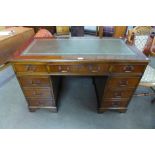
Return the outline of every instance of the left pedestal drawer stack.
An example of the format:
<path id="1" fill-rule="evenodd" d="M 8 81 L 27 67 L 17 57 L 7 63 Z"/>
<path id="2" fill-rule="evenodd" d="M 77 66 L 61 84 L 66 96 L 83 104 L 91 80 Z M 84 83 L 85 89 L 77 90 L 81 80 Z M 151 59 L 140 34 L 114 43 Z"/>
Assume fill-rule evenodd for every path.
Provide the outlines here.
<path id="1" fill-rule="evenodd" d="M 48 109 L 53 112 L 57 112 L 56 99 L 56 89 L 54 92 L 53 87 L 54 89 L 53 84 L 55 82 L 54 78 L 52 81 L 52 78 L 50 76 L 44 75 L 40 76 L 42 75 L 25 75 L 21 76 L 18 76 L 18 79 L 20 83 L 22 89 L 28 103 L 29 110 L 32 112 L 36 110 L 37 109 L 44 108 Z"/>

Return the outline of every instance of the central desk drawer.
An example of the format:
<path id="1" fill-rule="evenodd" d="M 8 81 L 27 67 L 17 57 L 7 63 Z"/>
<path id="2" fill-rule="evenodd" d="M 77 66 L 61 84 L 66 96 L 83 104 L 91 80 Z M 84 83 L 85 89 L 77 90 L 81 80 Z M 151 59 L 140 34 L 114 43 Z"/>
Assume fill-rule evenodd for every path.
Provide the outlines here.
<path id="1" fill-rule="evenodd" d="M 25 96 L 30 98 L 30 97 L 34 98 L 35 97 L 40 97 L 41 99 L 41 97 L 45 98 L 49 98 L 53 97 L 53 94 L 51 94 L 51 89 L 49 88 L 23 88 Z"/>
<path id="2" fill-rule="evenodd" d="M 112 87 L 119 88 L 128 88 L 126 87 L 131 88 L 132 88 L 136 87 L 139 82 L 140 78 L 141 77 L 113 77 L 109 79 L 107 85 L 108 88 Z"/>
<path id="3" fill-rule="evenodd" d="M 19 79 L 22 86 L 25 87 L 49 87 L 50 86 L 50 82 L 49 77 L 39 76 L 40 77 L 30 76 L 22 76 L 17 78 Z"/>
<path id="4" fill-rule="evenodd" d="M 46 65 L 42 64 L 42 65 L 28 64 L 14 64 L 15 71 L 18 72 L 34 73 L 38 72 L 42 73 L 40 72 L 47 72 L 47 70 Z"/>
<path id="5" fill-rule="evenodd" d="M 49 65 L 50 72 L 55 73 L 79 73 L 88 74 L 103 73 L 108 72 L 109 66 L 109 64 L 51 64 L 53 65 Z"/>

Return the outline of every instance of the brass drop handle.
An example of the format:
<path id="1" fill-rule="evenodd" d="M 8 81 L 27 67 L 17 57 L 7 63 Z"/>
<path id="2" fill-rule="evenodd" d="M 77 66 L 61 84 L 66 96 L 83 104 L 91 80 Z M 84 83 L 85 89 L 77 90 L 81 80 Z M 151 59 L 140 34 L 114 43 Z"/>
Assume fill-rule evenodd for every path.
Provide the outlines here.
<path id="1" fill-rule="evenodd" d="M 91 72 L 95 73 L 99 71 L 97 70 L 91 70 Z"/>
<path id="2" fill-rule="evenodd" d="M 60 72 L 65 73 L 69 71 L 69 67 L 68 67 L 64 70 L 60 65 L 59 67 L 59 71 L 62 71 Z"/>
<path id="3" fill-rule="evenodd" d="M 112 102 L 112 104 L 113 107 L 117 107 L 121 104 L 120 103 L 119 101 L 116 101 Z"/>
<path id="4" fill-rule="evenodd" d="M 99 72 L 100 70 L 100 66 L 94 67 L 91 65 L 89 66 L 89 70 L 93 73 Z"/>
<path id="5" fill-rule="evenodd" d="M 128 85 L 128 81 L 124 80 L 120 80 L 122 81 L 119 81 L 119 86 L 124 87 Z"/>
<path id="6" fill-rule="evenodd" d="M 36 70 L 36 66 L 27 65 L 26 67 L 26 71 L 29 71 L 34 72 Z"/>
<path id="7" fill-rule="evenodd" d="M 120 92 L 116 92 L 115 91 L 114 96 L 118 98 L 122 97 L 122 93 Z"/>
<path id="8" fill-rule="evenodd" d="M 39 95 L 43 95 L 41 94 L 43 93 L 34 91 L 34 95 L 41 96 Z"/>
<path id="9" fill-rule="evenodd" d="M 134 66 L 130 65 L 126 65 L 128 66 L 124 66 L 123 69 L 124 72 L 129 73 L 133 71 L 134 70 Z"/>

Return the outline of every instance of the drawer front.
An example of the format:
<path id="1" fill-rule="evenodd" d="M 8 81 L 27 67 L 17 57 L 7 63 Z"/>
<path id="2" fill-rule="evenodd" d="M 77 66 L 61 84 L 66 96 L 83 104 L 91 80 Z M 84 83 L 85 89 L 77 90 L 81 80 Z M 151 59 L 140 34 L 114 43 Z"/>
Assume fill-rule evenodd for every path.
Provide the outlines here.
<path id="1" fill-rule="evenodd" d="M 46 99 L 28 99 L 28 102 L 29 106 L 55 106 L 55 101 L 54 100 Z"/>
<path id="2" fill-rule="evenodd" d="M 116 65 L 118 64 L 114 65 L 112 65 L 111 68 L 111 72 L 116 73 L 143 73 L 145 69 L 145 65 L 139 65 L 125 64 Z"/>
<path id="3" fill-rule="evenodd" d="M 51 89 L 49 88 L 23 88 L 25 96 L 28 97 L 37 98 L 35 97 L 39 97 L 42 98 L 40 97 L 46 98 L 50 98 L 54 95 L 51 94 Z"/>
<path id="4" fill-rule="evenodd" d="M 28 64 L 14 64 L 15 71 L 18 72 L 25 72 L 30 73 L 43 72 L 47 72 L 46 65 L 42 65 Z"/>
<path id="5" fill-rule="evenodd" d="M 105 95 L 104 93 L 104 98 L 118 98 L 119 99 L 124 98 L 128 98 L 132 95 L 133 91 L 132 89 L 128 90 L 108 90 L 110 89 L 106 90 Z"/>
<path id="6" fill-rule="evenodd" d="M 139 83 L 140 77 L 114 77 L 112 78 L 111 78 L 108 80 L 107 87 L 123 88 L 128 88 L 126 87 L 131 88 L 137 87 L 135 86 Z"/>
<path id="7" fill-rule="evenodd" d="M 128 100 L 104 100 L 101 105 L 100 108 L 117 108 L 115 109 L 120 108 L 125 108 L 126 107 L 128 102 L 126 101 Z"/>
<path id="8" fill-rule="evenodd" d="M 78 73 L 77 74 L 81 73 L 86 74 L 102 74 L 106 72 L 108 72 L 109 66 L 108 64 L 67 64 L 69 65 L 65 64 L 59 64 L 55 65 L 49 65 L 50 72 L 55 73 L 76 73 L 74 74 Z"/>
<path id="9" fill-rule="evenodd" d="M 25 87 L 49 87 L 50 86 L 50 82 L 49 77 L 36 77 L 26 76 L 22 76 L 17 78 L 19 79 L 22 86 Z"/>

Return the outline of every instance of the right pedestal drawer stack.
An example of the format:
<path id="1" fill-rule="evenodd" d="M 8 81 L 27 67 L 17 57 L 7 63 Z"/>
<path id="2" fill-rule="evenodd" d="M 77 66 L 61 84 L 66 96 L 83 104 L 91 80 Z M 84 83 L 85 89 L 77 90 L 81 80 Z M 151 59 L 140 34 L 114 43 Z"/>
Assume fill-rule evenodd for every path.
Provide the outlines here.
<path id="1" fill-rule="evenodd" d="M 109 109 L 114 109 L 119 111 L 120 112 L 125 112 L 127 108 L 127 106 L 138 84 L 141 78 L 146 67 L 146 65 L 144 64 L 138 64 L 130 63 L 132 64 L 127 63 L 121 64 L 115 64 L 115 63 L 111 65 L 110 66 L 109 70 L 110 74 L 107 79 L 103 90 L 102 97 L 99 102 L 99 106 L 98 111 L 100 112 L 104 112 Z"/>

